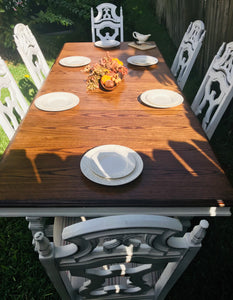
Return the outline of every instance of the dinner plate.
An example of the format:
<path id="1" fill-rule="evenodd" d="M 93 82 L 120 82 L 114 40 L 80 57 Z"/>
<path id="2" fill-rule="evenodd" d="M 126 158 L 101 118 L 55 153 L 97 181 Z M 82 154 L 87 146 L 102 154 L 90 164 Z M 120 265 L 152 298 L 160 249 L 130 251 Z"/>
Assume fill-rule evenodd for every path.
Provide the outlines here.
<path id="1" fill-rule="evenodd" d="M 80 163 L 80 167 L 82 172 L 87 178 L 96 183 L 103 185 L 112 186 L 116 186 L 125 184 L 130 182 L 136 179 L 141 173 L 143 169 L 143 162 L 139 154 L 133 150 L 129 148 L 123 146 L 117 145 L 103 145 L 94 148 L 85 153 L 82 158 Z M 110 163 L 111 159 L 115 162 L 111 163 L 113 168 L 110 172 L 111 167 L 108 164 Z M 115 165 L 120 162 L 120 166 Z M 99 164 L 96 164 L 96 158 L 97 160 Z"/>
<path id="2" fill-rule="evenodd" d="M 152 107 L 161 108 L 167 108 L 174 107 L 180 105 L 183 101 L 184 100 L 182 96 L 178 93 L 170 90 L 162 89 L 152 89 L 154 90 L 149 90 L 141 94 L 140 98 L 142 102 Z"/>
<path id="3" fill-rule="evenodd" d="M 156 57 L 145 55 L 135 55 L 137 56 L 132 56 L 127 59 L 128 63 L 139 66 L 148 66 L 153 65 L 158 63 L 158 59 Z"/>
<path id="4" fill-rule="evenodd" d="M 120 45 L 120 42 L 115 40 L 109 40 L 105 41 L 99 41 L 95 42 L 95 46 L 103 48 L 109 48 L 116 47 Z"/>
<path id="5" fill-rule="evenodd" d="M 70 109 L 77 105 L 79 102 L 79 97 L 71 93 L 63 92 L 55 92 L 51 93 L 45 94 L 39 97 L 35 100 L 35 106 L 39 109 L 47 111 L 61 111 Z"/>
<path id="6" fill-rule="evenodd" d="M 93 172 L 101 177 L 114 179 L 119 178 L 126 176 L 132 172 L 135 168 L 136 163 L 134 158 L 129 152 L 128 148 L 117 145 L 106 145 L 99 147 L 95 148 L 95 151 L 91 157 L 90 166 Z"/>
<path id="7" fill-rule="evenodd" d="M 87 57 L 81 56 L 69 56 L 71 57 L 66 57 L 61 59 L 59 62 L 62 66 L 71 67 L 78 67 L 86 65 L 90 63 L 91 61 L 91 59 Z"/>

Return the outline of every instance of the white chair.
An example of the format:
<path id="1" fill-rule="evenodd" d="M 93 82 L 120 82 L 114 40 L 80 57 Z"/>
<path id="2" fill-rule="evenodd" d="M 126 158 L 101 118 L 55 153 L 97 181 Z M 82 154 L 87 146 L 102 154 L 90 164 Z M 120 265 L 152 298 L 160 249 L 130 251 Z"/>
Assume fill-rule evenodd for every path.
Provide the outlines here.
<path id="1" fill-rule="evenodd" d="M 7 66 L 2 58 L 0 56 L 0 94 L 3 99 L 0 102 L 0 124 L 10 141 L 11 140 L 15 132 L 18 127 L 20 119 L 22 120 L 26 113 L 28 109 L 28 105 L 25 99 L 15 81 Z"/>
<path id="2" fill-rule="evenodd" d="M 233 96 L 233 70 L 232 66 L 233 62 L 233 41 L 227 44 L 223 43 L 213 60 L 210 66 L 195 97 L 191 106 L 192 110 L 194 111 L 195 115 L 201 115 L 202 119 L 202 126 L 209 140 L 212 136 L 224 113 L 230 102 Z"/>
<path id="3" fill-rule="evenodd" d="M 40 89 L 44 80 L 47 76 L 50 70 L 48 65 L 35 38 L 28 26 L 20 23 L 14 27 L 14 38 L 18 51 L 28 70 L 37 88 Z"/>
<path id="4" fill-rule="evenodd" d="M 203 40 L 205 35 L 204 23 L 199 20 L 195 20 L 197 21 L 191 22 L 182 40 L 174 60 L 171 69 L 171 71 L 177 79 L 177 83 L 181 90 L 183 90 L 188 77 L 202 45 Z"/>
<path id="5" fill-rule="evenodd" d="M 146 215 L 123 215 L 119 216 L 102 217 L 74 224 L 63 229 L 62 237 L 66 244 L 58 247 L 48 241 L 42 232 L 37 232 L 34 236 L 36 248 L 39 253 L 39 258 L 55 288 L 62 299 L 141 299 L 163 299 L 187 267 L 201 247 L 201 242 L 208 227 L 208 222 L 204 220 L 190 232 L 181 237 L 175 236 L 182 231 L 182 224 L 176 219 L 162 216 Z"/>
<path id="6" fill-rule="evenodd" d="M 117 16 L 116 11 L 117 7 L 114 5 L 110 3 L 102 3 L 96 7 L 98 13 L 96 17 L 94 17 L 94 11 L 92 7 L 91 10 L 91 22 L 92 38 L 92 42 L 95 42 L 97 37 L 102 41 L 111 40 L 115 40 L 119 35 L 119 39 L 122 43 L 124 39 L 123 34 L 123 18 L 122 7 L 120 7 L 120 16 Z M 110 33 L 109 31 L 110 28 Z"/>
<path id="7" fill-rule="evenodd" d="M 24 118 L 28 110 L 29 106 L 26 101 L 18 86 L 3 59 L 0 56 L 0 94 L 2 99 L 0 101 L 0 125 L 3 129 L 10 141 L 17 130 L 20 121 Z M 33 234 L 39 230 L 46 232 L 46 236 L 53 236 L 53 225 L 46 225 L 46 218 L 38 217 L 25 217 L 29 222 L 29 228 Z"/>

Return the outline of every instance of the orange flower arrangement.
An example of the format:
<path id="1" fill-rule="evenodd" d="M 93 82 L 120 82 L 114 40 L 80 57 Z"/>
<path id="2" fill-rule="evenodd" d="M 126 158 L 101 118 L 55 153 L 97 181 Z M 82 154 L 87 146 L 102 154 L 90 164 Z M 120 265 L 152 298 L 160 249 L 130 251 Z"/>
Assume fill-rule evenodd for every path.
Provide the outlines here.
<path id="1" fill-rule="evenodd" d="M 107 52 L 105 57 L 101 58 L 99 63 L 97 63 L 92 66 L 88 65 L 89 66 L 85 67 L 84 71 L 90 73 L 88 76 L 87 81 L 87 89 L 90 90 L 94 90 L 98 88 L 100 83 L 104 89 L 109 90 L 110 90 L 114 88 L 120 83 L 124 76 L 128 73 L 128 69 L 124 66 L 122 61 L 121 61 L 117 58 L 112 58 L 109 54 L 109 52 Z"/>

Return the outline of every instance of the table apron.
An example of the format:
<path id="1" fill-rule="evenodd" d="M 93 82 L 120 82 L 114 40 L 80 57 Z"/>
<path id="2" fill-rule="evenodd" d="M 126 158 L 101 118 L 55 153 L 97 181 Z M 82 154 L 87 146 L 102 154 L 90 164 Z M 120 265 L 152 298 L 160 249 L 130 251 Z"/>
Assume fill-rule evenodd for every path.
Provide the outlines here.
<path id="1" fill-rule="evenodd" d="M 107 208 L 99 207 L 76 207 L 54 207 L 22 208 L 10 207 L 0 208 L 0 217 L 24 217 L 28 216 L 35 217 L 46 217 L 65 216 L 69 217 L 82 216 L 90 217 L 101 216 L 113 215 L 128 214 L 150 214 L 170 216 L 185 217 L 198 217 L 207 216 L 211 217 L 222 216 L 231 216 L 230 207 L 189 207 L 191 208 L 183 207 L 144 207 L 146 208 L 138 207 L 105 207 Z"/>

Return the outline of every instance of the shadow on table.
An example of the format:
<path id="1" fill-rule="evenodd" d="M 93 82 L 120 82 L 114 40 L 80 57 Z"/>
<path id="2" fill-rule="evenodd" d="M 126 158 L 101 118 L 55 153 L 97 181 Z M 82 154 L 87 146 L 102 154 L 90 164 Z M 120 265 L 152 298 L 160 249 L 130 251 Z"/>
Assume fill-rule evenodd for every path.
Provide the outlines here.
<path id="1" fill-rule="evenodd" d="M 141 78 L 145 72 L 150 72 L 150 76 L 151 74 L 155 79 L 155 85 L 157 80 L 161 85 L 166 86 L 173 86 L 176 81 L 172 74 L 163 57 L 159 57 L 158 56 L 159 60 L 158 64 L 153 65 L 149 66 L 139 66 L 128 63 L 124 64 L 128 69 L 128 75 L 126 76 L 135 77 L 135 79 L 137 79 Z M 124 54 L 118 56 L 119 60 L 125 61 L 126 56 Z M 139 55 L 137 51 L 135 49 L 135 55 Z"/>
<path id="2" fill-rule="evenodd" d="M 219 167 L 214 158 L 207 156 L 205 150 L 205 144 L 198 141 L 193 141 L 193 144 L 184 142 L 170 141 L 167 149 L 154 149 L 152 160 L 149 156 L 139 152 L 144 164 L 144 168 L 142 174 L 137 178 L 131 182 L 120 186 L 106 186 L 94 183 L 85 177 L 80 170 L 80 164 L 81 156 L 75 155 L 68 155 L 65 160 L 54 153 L 41 153 L 34 158 L 27 156 L 25 150 L 11 150 L 8 156 L 3 158 L 4 163 L 0 164 L 0 189 L 6 196 L 8 193 L 12 196 L 7 200 L 10 206 L 10 200 L 20 205 L 35 205 L 50 206 L 57 204 L 60 200 L 63 205 L 76 205 L 78 200 L 78 206 L 82 205 L 85 206 L 95 205 L 95 200 L 99 206 L 153 206 L 153 193 L 155 196 L 157 206 L 174 206 L 173 202 L 177 205 L 184 205 L 183 199 L 187 198 L 194 202 L 190 203 L 187 202 L 187 206 L 195 204 L 195 200 L 201 195 L 204 200 L 203 205 L 209 205 L 212 200 L 211 206 L 220 204 L 213 201 L 217 189 L 222 190 L 222 184 L 225 183 L 225 175 Z M 217 183 L 212 180 L 217 178 L 221 179 Z M 233 192 L 230 189 L 226 192 Z M 77 194 L 80 196 L 77 201 Z M 221 174 L 216 177 L 216 173 Z M 94 194 L 95 199 L 92 198 Z"/>

